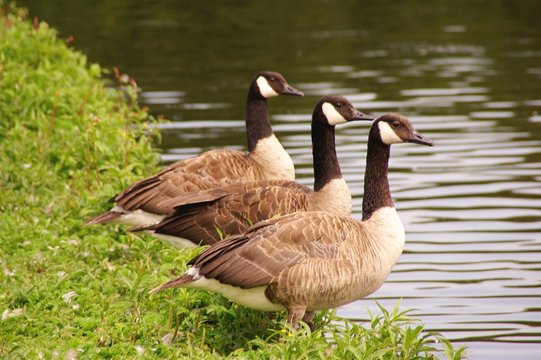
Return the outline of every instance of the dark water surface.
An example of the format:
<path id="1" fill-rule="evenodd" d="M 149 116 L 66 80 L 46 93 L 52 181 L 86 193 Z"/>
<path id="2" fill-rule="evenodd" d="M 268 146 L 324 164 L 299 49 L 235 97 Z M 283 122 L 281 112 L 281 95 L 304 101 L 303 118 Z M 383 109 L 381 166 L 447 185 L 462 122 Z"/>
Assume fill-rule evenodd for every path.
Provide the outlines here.
<path id="1" fill-rule="evenodd" d="M 541 1 L 343 1 L 241 1 L 237 2 L 193 1 L 71 1 L 61 6 L 50 0 L 26 0 L 20 2 L 60 31 L 61 37 L 75 36 L 73 46 L 86 52 L 91 60 L 109 68 L 117 67 L 134 77 L 143 90 L 142 101 L 156 114 L 163 114 L 173 122 L 163 125 L 164 162 L 181 159 L 215 147 L 245 148 L 244 105 L 248 82 L 256 71 L 267 69 L 281 71 L 292 84 L 307 93 L 305 98 L 276 98 L 269 102 L 274 129 L 296 164 L 299 182 L 312 185 L 309 121 L 313 105 L 323 94 L 346 94 L 358 108 L 378 115 L 389 111 L 407 114 L 419 130 L 437 142 L 434 148 L 406 144 L 393 146 L 390 170 L 391 191 L 407 232 L 406 248 L 389 279 L 374 296 L 389 309 L 402 297 L 401 309 L 415 308 L 413 315 L 459 344 L 468 344 L 471 359 L 540 359 L 541 351 Z M 352 124 L 337 130 L 337 147 L 343 171 L 354 196 L 354 217 L 360 217 L 367 124 Z M 339 309 L 339 315 L 363 321 L 368 317 L 366 307 L 377 313 L 374 300 L 363 300 Z"/>

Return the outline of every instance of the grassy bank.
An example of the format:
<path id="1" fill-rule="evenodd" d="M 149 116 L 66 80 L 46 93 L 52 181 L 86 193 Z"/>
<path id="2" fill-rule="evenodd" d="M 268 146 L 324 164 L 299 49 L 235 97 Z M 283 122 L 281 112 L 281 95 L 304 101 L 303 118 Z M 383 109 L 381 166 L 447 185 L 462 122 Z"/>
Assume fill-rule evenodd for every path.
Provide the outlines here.
<path id="1" fill-rule="evenodd" d="M 84 220 L 105 209 L 107 199 L 131 182 L 156 171 L 159 157 L 152 145 L 153 133 L 147 125 L 155 120 L 136 104 L 137 90 L 135 83 L 104 75 L 98 64 L 89 64 L 85 56 L 73 50 L 44 23 L 26 19 L 26 12 L 0 1 L 0 188 L 2 194 L 0 204 L 0 358 L 206 358 L 227 357 L 283 359 L 316 358 L 433 358 L 435 339 L 443 340 L 449 358 L 461 357 L 446 341 L 424 331 L 422 325 L 409 320 L 398 310 L 373 317 L 371 322 L 360 326 L 347 322 L 339 322 L 332 312 L 318 314 L 320 329 L 311 334 L 305 329 L 295 333 L 284 327 L 284 315 L 272 316 L 232 305 L 222 297 L 198 291 L 174 290 L 155 296 L 148 296 L 148 290 L 185 268 L 185 264 L 197 251 L 178 251 L 155 240 L 126 233 L 122 227 L 83 227 Z M 111 78 L 107 87 L 105 78 Z"/>

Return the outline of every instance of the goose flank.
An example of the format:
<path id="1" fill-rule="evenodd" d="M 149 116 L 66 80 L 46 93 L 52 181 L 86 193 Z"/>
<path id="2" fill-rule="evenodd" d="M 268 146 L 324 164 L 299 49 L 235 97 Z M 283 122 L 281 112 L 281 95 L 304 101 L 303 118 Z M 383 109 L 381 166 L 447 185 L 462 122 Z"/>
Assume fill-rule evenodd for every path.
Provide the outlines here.
<path id="1" fill-rule="evenodd" d="M 231 237 L 212 246 L 189 262 L 191 266 L 185 274 L 152 290 L 153 293 L 172 287 L 198 288 L 218 292 L 241 305 L 264 311 L 287 310 L 288 321 L 296 329 L 301 319 L 310 325 L 315 311 L 340 306 L 365 297 L 378 289 L 384 282 L 401 253 L 405 242 L 405 231 L 392 202 L 387 175 L 391 144 L 409 142 L 432 146 L 432 141 L 417 133 L 407 118 L 397 114 L 386 114 L 377 119 L 372 126 L 369 135 L 365 177 L 362 221 L 321 211 L 313 212 L 300 212 L 263 221 L 253 226 L 244 234 Z"/>

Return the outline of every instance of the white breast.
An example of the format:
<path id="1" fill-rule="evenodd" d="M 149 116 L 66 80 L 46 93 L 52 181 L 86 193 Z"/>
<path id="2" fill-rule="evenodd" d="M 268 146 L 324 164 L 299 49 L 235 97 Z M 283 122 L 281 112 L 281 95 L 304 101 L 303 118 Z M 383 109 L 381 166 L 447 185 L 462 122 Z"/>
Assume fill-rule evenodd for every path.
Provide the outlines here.
<path id="1" fill-rule="evenodd" d="M 265 171 L 267 179 L 277 179 L 294 180 L 295 176 L 294 165 L 290 157 L 274 134 L 258 141 L 255 150 L 251 153 L 251 157 L 261 165 Z"/>
<path id="2" fill-rule="evenodd" d="M 378 248 L 383 252 L 382 257 L 388 264 L 390 270 L 402 252 L 405 244 L 405 231 L 402 223 L 394 207 L 384 207 L 374 212 L 369 220 L 362 222 L 366 226 L 371 230 L 369 230 L 378 241 Z"/>
<path id="3" fill-rule="evenodd" d="M 333 179 L 321 189 L 313 194 L 310 210 L 315 211 L 320 210 L 327 211 L 340 216 L 350 216 L 352 209 L 352 199 L 351 194 L 346 182 L 342 177 L 338 179 Z"/>

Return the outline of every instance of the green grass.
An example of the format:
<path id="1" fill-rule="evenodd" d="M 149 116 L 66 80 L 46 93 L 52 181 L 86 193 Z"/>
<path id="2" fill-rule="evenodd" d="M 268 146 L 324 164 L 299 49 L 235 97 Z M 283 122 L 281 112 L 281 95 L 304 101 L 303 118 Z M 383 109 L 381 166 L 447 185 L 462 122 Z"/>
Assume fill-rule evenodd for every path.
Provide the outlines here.
<path id="1" fill-rule="evenodd" d="M 130 183 L 157 170 L 158 154 L 152 145 L 157 136 L 148 125 L 156 121 L 136 103 L 138 90 L 132 82 L 123 83 L 103 71 L 98 64 L 89 64 L 85 56 L 69 48 L 46 23 L 27 20 L 25 11 L 0 0 L 0 215 L 0 358 L 10 359 L 59 358 L 75 354 L 80 358 L 200 358 L 233 357 L 253 359 L 346 358 L 420 359 L 443 355 L 453 359 L 461 357 L 462 349 L 456 350 L 438 335 L 427 333 L 422 326 L 397 310 L 371 317 L 371 322 L 361 325 L 338 319 L 333 312 L 322 312 L 315 317 L 320 328 L 313 333 L 306 329 L 295 332 L 285 326 L 285 315 L 256 312 L 232 304 L 220 296 L 199 291 L 179 289 L 150 297 L 148 291 L 166 279 L 181 272 L 197 250 L 180 252 L 156 240 L 131 234 L 120 227 L 84 227 L 84 221 L 108 207 L 107 199 Z"/>

